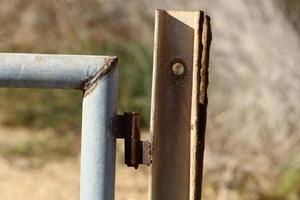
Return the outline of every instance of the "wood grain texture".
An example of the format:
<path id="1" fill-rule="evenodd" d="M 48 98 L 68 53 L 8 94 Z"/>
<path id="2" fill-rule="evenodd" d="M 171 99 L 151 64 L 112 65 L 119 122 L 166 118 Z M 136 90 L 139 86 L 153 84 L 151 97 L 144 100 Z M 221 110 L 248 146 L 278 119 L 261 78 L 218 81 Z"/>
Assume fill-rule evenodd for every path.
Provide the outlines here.
<path id="1" fill-rule="evenodd" d="M 199 119 L 198 121 L 199 108 L 200 88 L 202 64 L 201 59 L 203 56 L 202 33 L 204 18 L 203 12 L 199 11 L 192 12 L 170 11 L 157 10 L 156 14 L 153 75 L 152 99 L 151 118 L 151 126 L 150 130 L 153 137 L 153 154 L 152 177 L 150 181 L 150 200 L 181 200 L 194 199 L 201 194 L 201 188 L 199 194 L 199 180 L 202 176 L 202 166 L 200 174 L 198 158 L 203 156 L 203 151 L 198 146 L 199 136 L 198 131 Z M 172 64 L 179 62 L 184 65 L 184 72 L 181 76 L 174 75 L 172 68 Z"/>

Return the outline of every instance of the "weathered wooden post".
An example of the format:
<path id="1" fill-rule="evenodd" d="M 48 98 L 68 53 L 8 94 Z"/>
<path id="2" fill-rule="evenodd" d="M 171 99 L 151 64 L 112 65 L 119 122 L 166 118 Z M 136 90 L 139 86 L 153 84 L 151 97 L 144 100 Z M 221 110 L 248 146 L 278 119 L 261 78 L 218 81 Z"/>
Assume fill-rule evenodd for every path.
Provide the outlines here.
<path id="1" fill-rule="evenodd" d="M 208 67 L 209 53 L 211 38 L 210 19 L 202 11 L 188 12 L 156 10 L 155 34 L 152 96 L 151 115 L 151 126 L 150 131 L 153 138 L 153 155 L 152 176 L 150 182 L 150 200 L 201 200 L 202 175 L 204 143 L 206 120 L 207 95 L 208 77 Z"/>

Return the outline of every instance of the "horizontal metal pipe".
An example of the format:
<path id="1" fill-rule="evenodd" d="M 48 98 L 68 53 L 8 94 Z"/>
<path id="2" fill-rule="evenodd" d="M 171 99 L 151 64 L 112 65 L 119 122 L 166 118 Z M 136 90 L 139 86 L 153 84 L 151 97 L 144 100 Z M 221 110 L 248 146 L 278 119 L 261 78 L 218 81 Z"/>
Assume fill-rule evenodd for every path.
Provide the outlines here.
<path id="1" fill-rule="evenodd" d="M 109 56 L 72 55 L 62 55 L 40 54 L 22 54 L 0 53 L 0 87 L 29 88 L 63 88 L 80 89 L 85 90 L 95 82 L 113 69 L 117 62 L 117 58 Z"/>

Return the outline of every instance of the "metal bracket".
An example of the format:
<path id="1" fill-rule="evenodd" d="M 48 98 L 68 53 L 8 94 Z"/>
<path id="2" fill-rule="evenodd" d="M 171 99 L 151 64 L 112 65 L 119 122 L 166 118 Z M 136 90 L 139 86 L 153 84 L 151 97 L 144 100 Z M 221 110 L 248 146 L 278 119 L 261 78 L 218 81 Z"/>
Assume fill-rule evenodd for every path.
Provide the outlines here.
<path id="1" fill-rule="evenodd" d="M 116 126 L 116 137 L 119 138 L 124 139 L 125 155 L 125 164 L 129 167 L 133 167 L 136 169 L 138 168 L 139 164 L 141 164 L 149 166 L 152 162 L 152 158 L 151 154 L 152 150 L 152 145 L 150 141 L 142 141 L 141 142 L 140 137 L 139 114 L 136 112 L 127 112 L 122 115 L 117 115 Z"/>

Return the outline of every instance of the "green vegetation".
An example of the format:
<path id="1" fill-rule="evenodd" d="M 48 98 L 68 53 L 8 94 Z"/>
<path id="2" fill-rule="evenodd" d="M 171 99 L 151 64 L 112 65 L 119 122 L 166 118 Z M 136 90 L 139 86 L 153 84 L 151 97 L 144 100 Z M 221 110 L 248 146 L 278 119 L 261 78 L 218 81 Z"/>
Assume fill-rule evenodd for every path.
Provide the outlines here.
<path id="1" fill-rule="evenodd" d="M 26 127 L 33 129 L 43 129 L 51 127 L 61 133 L 76 132 L 80 132 L 81 116 L 81 100 L 82 94 L 77 91 L 49 90 L 32 89 L 0 89 L 1 103 L 1 108 L 3 117 L 2 124 L 7 126 L 16 127 L 14 126 Z"/>
<path id="2" fill-rule="evenodd" d="M 260 195 L 260 200 L 298 200 L 300 195 L 300 168 L 292 169 L 289 168 L 282 172 L 280 176 L 279 181 L 277 185 L 275 183 L 275 188 L 271 191 L 266 192 Z"/>
<path id="3" fill-rule="evenodd" d="M 120 57 L 119 68 L 120 75 L 119 78 L 119 106 L 120 112 L 132 111 L 136 111 L 141 113 L 142 126 L 149 126 L 151 91 L 152 65 L 152 53 L 151 49 L 147 48 L 141 44 L 135 41 L 126 41 L 118 40 L 117 43 L 112 43 L 104 45 L 102 49 L 102 54 L 113 55 L 117 55 Z"/>
<path id="4" fill-rule="evenodd" d="M 3 113 L 3 124 L 9 126 L 23 126 L 35 129 L 43 129 L 49 127 L 53 128 L 62 133 L 71 132 L 80 132 L 81 120 L 81 105 L 82 95 L 80 91 L 53 90 L 33 89 L 0 89 L 0 107 Z M 151 79 L 152 69 L 151 64 L 152 62 L 151 51 L 140 44 L 136 42 L 118 41 L 118 43 L 113 43 L 105 44 L 99 47 L 95 42 L 89 42 L 85 47 L 84 52 L 90 54 L 116 55 L 120 56 L 119 69 L 120 74 L 119 79 L 119 112 L 130 111 L 136 111 L 141 113 L 142 117 L 142 125 L 147 126 L 149 122 L 150 98 Z"/>
<path id="5" fill-rule="evenodd" d="M 300 169 L 298 168 L 294 169 L 289 169 L 283 172 L 285 173 L 282 174 L 282 178 L 276 190 L 277 195 L 283 199 L 285 198 L 283 197 L 290 197 L 291 194 L 296 194 L 300 195 Z"/>
<path id="6" fill-rule="evenodd" d="M 62 158 L 66 156 L 74 155 L 78 153 L 78 149 L 73 147 L 78 147 L 79 139 L 72 134 L 60 134 L 62 135 L 52 133 L 50 134 L 46 134 L 32 135 L 22 140 L 16 141 L 12 144 L 9 144 L 1 146 L 0 151 L 1 155 L 9 159 L 24 157 L 27 158 L 38 158 L 44 161 L 48 161 L 52 159 L 57 159 Z"/>
<path id="7" fill-rule="evenodd" d="M 284 0 L 286 1 L 281 1 L 283 10 L 285 14 L 285 15 L 289 20 L 289 21 L 298 33 L 300 33 L 300 20 L 299 22 L 300 16 L 300 5 L 299 0 Z"/>

